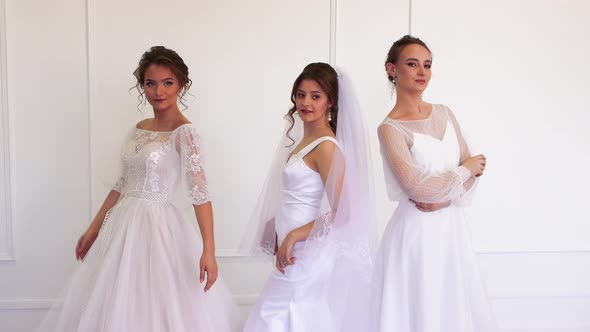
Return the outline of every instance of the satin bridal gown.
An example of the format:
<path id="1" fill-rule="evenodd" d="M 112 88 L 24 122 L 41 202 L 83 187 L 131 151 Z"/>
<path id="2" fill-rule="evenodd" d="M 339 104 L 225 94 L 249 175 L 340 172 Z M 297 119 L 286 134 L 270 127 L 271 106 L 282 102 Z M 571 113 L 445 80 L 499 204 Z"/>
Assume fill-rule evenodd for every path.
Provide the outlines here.
<path id="1" fill-rule="evenodd" d="M 293 255 L 296 259 L 295 264 L 287 266 L 284 274 L 275 269 L 272 273 L 251 312 L 247 321 L 244 332 L 306 332 L 315 331 L 336 332 L 332 327 L 330 308 L 325 300 L 314 296 L 320 292 L 314 292 L 314 289 L 321 289 L 328 280 L 326 271 L 331 268 L 329 254 L 325 253 L 325 257 L 306 257 L 306 259 L 297 258 L 299 253 L 303 248 L 304 242 L 299 242 L 294 245 Z M 317 139 L 295 154 L 290 157 L 282 173 L 283 183 L 279 208 L 275 218 L 276 232 L 279 246 L 289 232 L 310 222 L 317 218 L 324 192 L 324 184 L 319 174 L 307 166 L 303 158 L 322 142 L 327 141 L 337 143 L 334 138 L 326 136 Z"/>

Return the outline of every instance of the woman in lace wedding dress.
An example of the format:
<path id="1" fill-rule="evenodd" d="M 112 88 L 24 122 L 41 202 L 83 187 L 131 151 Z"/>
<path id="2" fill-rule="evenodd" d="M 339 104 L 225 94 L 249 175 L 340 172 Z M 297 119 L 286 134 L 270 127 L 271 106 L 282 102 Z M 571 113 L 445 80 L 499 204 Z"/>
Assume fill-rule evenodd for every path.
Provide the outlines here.
<path id="1" fill-rule="evenodd" d="M 242 250 L 249 254 L 276 254 L 276 269 L 269 278 L 246 323 L 244 332 L 308 332 L 313 331 L 332 332 L 365 331 L 367 314 L 373 237 L 374 215 L 368 144 L 364 122 L 349 81 L 342 71 L 338 74 L 329 64 L 313 63 L 306 67 L 294 83 L 291 95 L 293 106 L 287 115 L 290 125 L 281 143 L 258 204 L 242 241 Z"/>
<path id="2" fill-rule="evenodd" d="M 482 175 L 487 162 L 483 155 L 471 156 L 454 115 L 446 106 L 428 104 L 421 99 L 430 79 L 432 59 L 430 51 L 421 40 L 410 36 L 406 36 L 394 43 L 389 52 L 386 67 L 389 79 L 396 87 L 397 103 L 378 129 L 389 197 L 400 203 L 386 228 L 376 260 L 372 300 L 373 326 L 367 331 L 376 332 L 486 332 L 497 331 L 473 255 L 461 206 L 472 191 L 477 177 Z"/>
<path id="3" fill-rule="evenodd" d="M 123 174 L 105 201 L 94 220 L 79 241 L 76 250 L 77 258 L 83 260 L 61 297 L 48 314 L 38 331 L 75 332 L 232 332 L 238 330 L 239 315 L 228 290 L 218 276 L 213 233 L 213 219 L 199 147 L 199 138 L 192 126 L 179 110 L 177 103 L 190 86 L 187 67 L 176 52 L 157 45 L 144 53 L 135 74 L 139 92 L 153 107 L 155 118 L 142 121 L 133 129 L 123 154 Z M 181 210 L 193 204 L 203 241 L 199 240 L 197 233 L 189 221 L 183 219 Z"/>

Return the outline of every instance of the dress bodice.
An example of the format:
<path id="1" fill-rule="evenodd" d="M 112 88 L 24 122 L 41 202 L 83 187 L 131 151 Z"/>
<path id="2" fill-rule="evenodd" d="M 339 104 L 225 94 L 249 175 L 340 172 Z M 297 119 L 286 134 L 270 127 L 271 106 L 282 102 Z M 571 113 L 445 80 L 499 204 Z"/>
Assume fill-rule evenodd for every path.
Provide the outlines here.
<path id="1" fill-rule="evenodd" d="M 311 169 L 304 161 L 304 157 L 321 143 L 325 141 L 331 141 L 337 144 L 335 139 L 326 135 L 317 139 L 295 154 L 290 157 L 283 171 L 282 176 L 281 201 L 276 218 L 276 227 L 279 245 L 291 230 L 302 226 L 316 219 L 322 200 L 324 193 L 324 184 L 319 173 Z"/>
<path id="2" fill-rule="evenodd" d="M 428 117 L 422 120 L 397 120 L 387 117 L 379 128 L 379 134 L 388 194 L 391 200 L 402 200 L 407 197 L 419 202 L 443 202 L 455 199 L 464 193 L 463 183 L 471 177 L 470 171 L 459 164 L 471 155 L 461 134 L 459 127 L 450 110 L 443 105 L 433 105 L 432 111 Z"/>
<path id="3" fill-rule="evenodd" d="M 186 197 L 194 204 L 200 204 L 209 200 L 199 146 L 199 138 L 191 124 L 185 124 L 170 132 L 157 132 L 135 128 L 124 149 L 123 156 L 123 174 L 113 189 L 127 195 L 139 195 L 143 198 L 155 200 L 171 200 L 180 188 L 185 191 L 180 194 Z"/>
<path id="4" fill-rule="evenodd" d="M 432 175 L 437 175 L 445 172 L 457 166 L 460 161 L 460 150 L 455 131 L 453 125 L 448 121 L 442 140 L 426 134 L 417 133 L 413 133 L 413 144 L 410 151 L 418 165 L 420 165 L 425 172 Z"/>

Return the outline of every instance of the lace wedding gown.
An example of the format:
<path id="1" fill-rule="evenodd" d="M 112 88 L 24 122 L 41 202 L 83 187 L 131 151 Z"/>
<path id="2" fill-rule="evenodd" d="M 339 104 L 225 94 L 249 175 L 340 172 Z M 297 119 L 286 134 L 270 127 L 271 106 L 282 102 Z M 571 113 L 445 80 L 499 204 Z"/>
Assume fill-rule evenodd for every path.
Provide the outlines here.
<path id="1" fill-rule="evenodd" d="M 123 155 L 123 174 L 113 189 L 121 193 L 120 199 L 107 215 L 97 238 L 62 295 L 47 315 L 39 331 L 71 332 L 230 332 L 237 331 L 240 323 L 239 314 L 230 294 L 220 277 L 208 292 L 203 292 L 204 284 L 199 284 L 199 263 L 202 250 L 202 242 L 192 223 L 197 221 L 183 219 L 182 210 L 193 204 L 198 205 L 209 201 L 199 148 L 199 139 L 192 125 L 186 124 L 171 132 L 156 132 L 134 128 Z"/>

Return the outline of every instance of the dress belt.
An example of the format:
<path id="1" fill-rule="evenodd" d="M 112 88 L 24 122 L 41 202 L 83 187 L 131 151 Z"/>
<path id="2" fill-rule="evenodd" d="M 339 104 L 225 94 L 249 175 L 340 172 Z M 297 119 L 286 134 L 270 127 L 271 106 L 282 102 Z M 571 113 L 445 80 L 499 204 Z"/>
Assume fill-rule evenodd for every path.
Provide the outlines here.
<path id="1" fill-rule="evenodd" d="M 124 197 L 127 197 L 140 199 L 161 203 L 169 203 L 169 200 L 168 195 L 164 194 L 155 193 L 146 191 L 129 191 L 124 194 Z"/>

